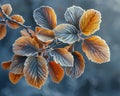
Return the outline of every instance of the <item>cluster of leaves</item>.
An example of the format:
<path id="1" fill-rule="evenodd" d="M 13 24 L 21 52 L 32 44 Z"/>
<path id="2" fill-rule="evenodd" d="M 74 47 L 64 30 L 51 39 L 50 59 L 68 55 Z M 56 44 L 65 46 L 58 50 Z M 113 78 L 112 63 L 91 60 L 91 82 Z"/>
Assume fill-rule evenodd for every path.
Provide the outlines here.
<path id="1" fill-rule="evenodd" d="M 23 77 L 24 77 L 28 84 L 36 88 L 40 88 L 44 84 L 47 79 L 49 73 L 50 76 L 53 82 L 58 83 L 63 79 L 64 75 L 64 70 L 67 75 L 72 78 L 76 78 L 80 77 L 83 72 L 84 72 L 85 64 L 84 58 L 80 52 L 76 51 L 74 47 L 76 43 L 82 41 L 82 49 L 88 58 L 89 59 L 93 62 L 99 63 L 99 64 L 110 61 L 110 51 L 108 46 L 105 41 L 101 37 L 97 36 L 91 36 L 90 35 L 95 33 L 99 29 L 101 21 L 101 14 L 97 10 L 91 9 L 85 11 L 81 7 L 77 6 L 73 6 L 67 9 L 64 15 L 65 19 L 67 23 L 57 25 L 57 19 L 55 11 L 50 7 L 48 6 L 42 6 L 34 10 L 33 15 L 33 17 L 38 26 L 35 27 L 35 31 L 30 29 L 30 28 L 23 25 L 24 21 L 24 19 L 19 15 L 7 16 L 11 13 L 12 9 L 9 3 L 1 7 L 1 11 L 0 15 L 2 19 L 2 21 L 5 21 L 1 24 L 0 31 L 0 38 L 2 39 L 5 35 L 5 27 L 3 28 L 7 23 L 11 28 L 17 28 L 21 26 L 25 28 L 26 29 L 21 30 L 21 37 L 20 37 L 14 42 L 13 47 L 13 51 L 15 55 L 13 57 L 10 61 L 2 62 L 2 68 L 4 69 L 8 69 L 9 71 L 9 78 L 11 82 L 15 84 Z M 61 44 L 65 44 L 63 48 L 58 45 L 63 45 Z M 90 36 L 91 37 L 84 37 L 86 36 Z M 81 36 L 84 35 L 83 37 Z"/>

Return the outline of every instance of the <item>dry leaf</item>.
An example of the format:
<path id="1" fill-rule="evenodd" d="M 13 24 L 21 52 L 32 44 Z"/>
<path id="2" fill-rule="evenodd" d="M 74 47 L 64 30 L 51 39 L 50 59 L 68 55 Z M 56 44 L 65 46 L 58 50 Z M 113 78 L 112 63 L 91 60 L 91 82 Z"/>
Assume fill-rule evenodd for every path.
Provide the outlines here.
<path id="1" fill-rule="evenodd" d="M 62 66 L 67 66 L 72 67 L 73 65 L 73 61 L 74 61 L 73 57 L 70 52 L 66 51 L 68 50 L 64 48 L 58 48 L 53 50 L 50 52 L 51 57 L 52 55 L 54 60 L 54 61 Z"/>
<path id="2" fill-rule="evenodd" d="M 7 62 L 2 62 L 2 65 L 1 65 L 3 69 L 7 69 L 6 70 L 10 69 L 10 66 L 12 62 L 10 61 L 5 61 Z"/>
<path id="3" fill-rule="evenodd" d="M 9 80 L 14 84 L 18 83 L 19 81 L 23 76 L 23 74 L 16 74 L 9 72 Z"/>
<path id="4" fill-rule="evenodd" d="M 3 7 L 2 8 L 4 12 L 6 15 L 10 15 L 12 11 L 12 8 L 10 4 L 5 4 L 1 6 Z M 3 17 L 2 13 L 0 11 L 0 17 Z"/>
<path id="5" fill-rule="evenodd" d="M 81 76 L 84 72 L 85 64 L 83 56 L 81 55 L 82 54 L 77 51 L 73 52 L 72 54 L 74 58 L 74 66 L 72 67 L 66 67 L 66 74 L 72 78 L 77 78 Z"/>
<path id="6" fill-rule="evenodd" d="M 42 6 L 42 7 L 35 9 L 33 13 L 33 16 L 37 24 L 40 26 L 51 29 L 55 28 L 57 24 L 57 20 L 56 15 L 54 11 L 51 7 L 46 6 Z"/>
<path id="7" fill-rule="evenodd" d="M 41 56 L 37 57 L 33 56 L 32 57 L 28 57 L 25 63 L 24 74 L 26 80 L 28 84 L 36 88 L 41 88 L 42 84 L 43 86 L 48 76 L 48 71 L 47 64 L 46 60 L 42 57 Z"/>
<path id="8" fill-rule="evenodd" d="M 85 39 L 82 45 L 82 49 L 85 53 L 88 58 L 89 59 L 94 62 L 98 63 L 102 63 L 110 61 L 110 50 L 106 42 L 104 42 L 106 41 L 102 39 L 98 36 L 92 36 L 90 37 Z"/>
<path id="9" fill-rule="evenodd" d="M 4 24 L 0 24 L 0 40 L 3 39 L 6 35 L 6 26 Z"/>
<path id="10" fill-rule="evenodd" d="M 84 35 L 88 36 L 95 33 L 98 29 L 99 30 L 100 25 L 101 21 L 101 13 L 99 11 L 92 9 L 85 11 L 82 16 L 79 23 L 81 23 L 79 25 L 81 30 Z"/>
<path id="11" fill-rule="evenodd" d="M 63 79 L 64 75 L 64 71 L 62 67 L 60 65 L 53 61 L 49 62 L 48 65 L 49 73 L 51 77 L 53 82 L 58 83 Z"/>
<path id="12" fill-rule="evenodd" d="M 39 48 L 39 45 L 35 39 L 30 37 L 21 37 L 17 39 L 13 45 L 13 50 L 15 54 L 22 56 L 30 56 L 34 55 L 38 52 Z"/>
<path id="13" fill-rule="evenodd" d="M 22 24 L 25 22 L 25 21 L 22 16 L 18 15 L 13 15 L 12 14 L 11 19 L 16 21 Z M 10 21 L 8 21 L 8 26 L 11 28 L 16 29 L 20 27 L 19 25 L 14 22 Z"/>

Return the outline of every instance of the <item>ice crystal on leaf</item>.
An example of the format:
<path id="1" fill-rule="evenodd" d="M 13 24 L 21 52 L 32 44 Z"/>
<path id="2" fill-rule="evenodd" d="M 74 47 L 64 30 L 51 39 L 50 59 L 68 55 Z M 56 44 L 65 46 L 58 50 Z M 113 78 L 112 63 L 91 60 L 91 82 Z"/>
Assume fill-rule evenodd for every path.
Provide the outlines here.
<path id="1" fill-rule="evenodd" d="M 10 61 L 2 62 L 2 68 L 8 70 L 9 70 L 9 78 L 12 83 L 15 84 L 23 77 L 24 77 L 27 83 L 32 86 L 36 88 L 40 88 L 44 85 L 46 80 L 47 80 L 49 73 L 53 82 L 57 83 L 61 82 L 64 76 L 64 72 L 65 73 L 70 77 L 73 78 L 77 78 L 81 76 L 84 72 L 85 66 L 85 61 L 83 56 L 79 51 L 75 50 L 74 45 L 78 42 L 82 41 L 82 49 L 84 53 L 85 53 L 89 60 L 96 63 L 102 63 L 110 61 L 110 50 L 106 42 L 101 37 L 97 36 L 91 36 L 91 34 L 94 34 L 98 29 L 99 31 L 101 20 L 101 15 L 99 11 L 92 9 L 85 10 L 78 6 L 73 6 L 68 8 L 65 13 L 64 16 L 67 23 L 65 23 L 57 25 L 57 16 L 53 8 L 52 8 L 48 6 L 42 6 L 34 10 L 33 15 L 35 21 L 37 25 L 35 28 L 35 30 L 31 30 L 29 26 L 24 25 L 24 19 L 19 15 L 13 15 L 9 17 L 8 15 L 10 15 L 12 11 L 12 8 L 10 4 L 6 4 L 1 6 L 1 10 L 0 15 L 1 18 L 6 18 L 4 22 L 5 24 L 1 24 L 0 25 L 0 39 L 4 38 L 6 34 L 6 29 L 5 23 L 11 28 L 15 29 L 21 27 L 25 28 L 20 31 L 21 35 L 18 39 L 14 42 L 13 47 L 14 56 L 13 57 Z M 88 36 L 90 37 L 83 38 L 82 35 Z M 60 47 L 59 45 L 63 45 L 62 44 L 66 45 L 64 47 Z M 65 68 L 65 72 L 64 71 Z"/>

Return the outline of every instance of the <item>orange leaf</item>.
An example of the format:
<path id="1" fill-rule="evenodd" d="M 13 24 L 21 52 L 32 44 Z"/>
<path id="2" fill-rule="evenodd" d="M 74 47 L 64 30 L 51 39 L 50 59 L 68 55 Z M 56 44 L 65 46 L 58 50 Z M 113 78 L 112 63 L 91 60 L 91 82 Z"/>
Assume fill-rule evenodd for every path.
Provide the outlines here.
<path id="1" fill-rule="evenodd" d="M 32 36 L 33 37 L 35 36 L 35 32 L 32 30 L 31 29 L 28 29 L 28 32 L 27 31 L 26 29 L 22 29 L 20 32 L 22 36 L 27 36 L 27 37 L 31 37 Z M 30 34 L 32 35 L 30 36 Z M 29 32 L 29 33 L 28 32 Z M 30 34 L 29 34 L 30 33 Z"/>
<path id="2" fill-rule="evenodd" d="M 73 52 L 74 50 L 74 44 L 70 44 L 70 45 L 63 47 L 66 49 L 70 52 Z"/>
<path id="3" fill-rule="evenodd" d="M 7 62 L 2 62 L 2 68 L 8 70 L 10 68 L 11 62 L 12 61 L 5 61 Z"/>
<path id="4" fill-rule="evenodd" d="M 12 11 L 12 8 L 10 4 L 6 4 L 2 5 L 2 8 L 5 14 L 10 15 Z M 0 17 L 3 17 L 2 13 L 0 11 Z"/>
<path id="5" fill-rule="evenodd" d="M 16 21 L 22 24 L 25 22 L 25 21 L 22 16 L 18 15 L 13 15 L 12 14 L 11 19 Z M 8 26 L 11 28 L 16 29 L 20 27 L 17 23 L 10 21 L 8 21 Z"/>
<path id="6" fill-rule="evenodd" d="M 99 30 L 100 25 L 101 21 L 101 15 L 99 11 L 92 9 L 85 11 L 82 16 L 79 23 L 81 23 L 79 25 L 81 30 L 84 35 L 88 36 L 95 33 L 98 29 Z"/>
<path id="7" fill-rule="evenodd" d="M 50 74 L 51 77 L 53 82 L 58 83 L 63 79 L 64 75 L 64 71 L 62 67 L 60 65 L 53 61 L 52 61 L 47 64 L 50 66 L 48 66 Z"/>
<path id="8" fill-rule="evenodd" d="M 0 40 L 3 39 L 6 35 L 6 26 L 4 24 L 0 24 Z"/>
<path id="9" fill-rule="evenodd" d="M 42 30 L 43 28 L 37 26 L 36 28 L 35 26 L 35 31 L 36 33 Z"/>
<path id="10" fill-rule="evenodd" d="M 22 56 L 31 56 L 37 53 L 39 48 L 39 44 L 37 42 L 34 38 L 28 37 L 23 36 L 23 37 L 18 38 L 13 45 L 13 50 L 15 54 Z"/>
<path id="11" fill-rule="evenodd" d="M 10 72 L 14 73 L 15 74 L 22 74 L 23 73 L 24 63 L 27 57 L 24 56 L 14 55 L 12 59 L 12 63 L 10 67 Z"/>
<path id="12" fill-rule="evenodd" d="M 34 9 L 33 16 L 35 20 L 38 25 L 46 28 L 52 29 L 56 27 L 57 23 L 56 15 L 54 11 L 51 7 L 45 6 L 41 6 L 43 7 L 37 8 L 35 11 Z"/>
<path id="13" fill-rule="evenodd" d="M 18 82 L 23 76 L 23 74 L 16 74 L 9 72 L 9 80 L 14 84 L 18 83 Z"/>
<path id="14" fill-rule="evenodd" d="M 26 80 L 28 84 L 36 88 L 41 88 L 44 84 L 48 76 L 48 72 L 47 63 L 45 59 L 43 57 L 39 56 L 38 57 L 32 56 L 33 57 L 28 57 L 25 63 L 24 71 L 24 75 Z"/>
<path id="15" fill-rule="evenodd" d="M 84 59 L 82 55 L 77 51 L 73 52 L 72 54 L 74 58 L 74 66 L 72 67 L 66 67 L 66 74 L 72 78 L 77 78 L 81 76 L 83 74 L 85 66 L 84 61 Z"/>
<path id="16" fill-rule="evenodd" d="M 40 30 L 40 27 L 38 32 L 36 32 L 36 34 L 37 38 L 43 42 L 46 42 L 51 41 L 52 42 L 55 36 L 54 37 L 54 32 L 53 31 L 48 29 L 42 28 Z"/>
<path id="17" fill-rule="evenodd" d="M 102 63 L 110 61 L 110 50 L 108 46 L 105 41 L 105 40 L 102 39 L 98 36 L 92 36 L 90 37 L 85 39 L 82 45 L 82 49 L 85 53 L 88 58 L 89 59 L 94 62 L 98 63 Z"/>

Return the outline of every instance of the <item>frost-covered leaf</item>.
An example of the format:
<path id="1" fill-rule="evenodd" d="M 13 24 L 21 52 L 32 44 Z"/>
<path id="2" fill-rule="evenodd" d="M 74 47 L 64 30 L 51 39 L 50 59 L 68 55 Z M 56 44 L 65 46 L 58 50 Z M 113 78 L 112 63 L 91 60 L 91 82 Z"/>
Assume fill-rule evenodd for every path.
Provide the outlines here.
<path id="1" fill-rule="evenodd" d="M 12 8 L 10 4 L 5 4 L 1 6 L 3 7 L 2 8 L 4 12 L 6 15 L 10 15 L 12 11 Z M 0 11 L 0 17 L 3 17 L 2 13 Z"/>
<path id="2" fill-rule="evenodd" d="M 3 39 L 6 35 L 6 26 L 4 24 L 0 24 L 0 40 Z"/>
<path id="3" fill-rule="evenodd" d="M 11 19 L 16 21 L 22 24 L 25 22 L 25 21 L 22 16 L 18 15 L 13 15 L 12 14 Z M 9 21 L 7 23 L 10 28 L 16 29 L 20 27 L 18 24 L 12 21 L 7 20 Z"/>
<path id="4" fill-rule="evenodd" d="M 14 73 L 15 74 L 22 74 L 23 73 L 24 63 L 27 57 L 23 56 L 15 55 L 14 56 L 12 60 L 12 63 L 10 67 L 10 72 Z"/>
<path id="5" fill-rule="evenodd" d="M 59 25 L 54 29 L 55 33 L 56 36 L 59 41 L 66 43 L 71 44 L 75 42 L 79 39 L 78 32 L 78 31 L 75 26 L 68 24 L 61 24 Z"/>
<path id="6" fill-rule="evenodd" d="M 9 72 L 9 80 L 14 84 L 18 83 L 19 81 L 23 76 L 23 74 L 16 74 Z"/>
<path id="7" fill-rule="evenodd" d="M 106 42 L 104 42 L 106 41 L 102 39 L 98 36 L 92 36 L 90 37 L 85 39 L 82 45 L 82 49 L 85 53 L 89 60 L 90 60 L 97 63 L 102 63 L 110 61 L 110 50 Z"/>
<path id="8" fill-rule="evenodd" d="M 49 73 L 51 77 L 53 82 L 58 83 L 63 79 L 64 75 L 64 71 L 62 67 L 60 65 L 53 61 L 49 62 L 48 65 Z"/>
<path id="9" fill-rule="evenodd" d="M 55 36 L 54 37 L 54 32 L 51 30 L 43 28 L 41 28 L 41 30 L 40 28 L 38 32 L 36 32 L 36 34 L 37 38 L 43 42 L 53 41 L 53 40 Z"/>
<path id="10" fill-rule="evenodd" d="M 48 72 L 47 63 L 45 59 L 43 57 L 39 56 L 38 57 L 32 56 L 33 57 L 28 57 L 25 63 L 24 71 L 24 75 L 26 80 L 28 84 L 36 88 L 41 88 L 42 84 L 43 86 L 48 76 Z"/>
<path id="11" fill-rule="evenodd" d="M 64 15 L 66 21 L 71 24 L 75 26 L 79 29 L 79 22 L 80 18 L 82 15 L 84 11 L 81 7 L 77 6 L 73 6 L 68 8 L 67 9 Z"/>
<path id="12" fill-rule="evenodd" d="M 56 27 L 57 21 L 56 15 L 54 11 L 51 7 L 46 6 L 42 6 L 34 10 L 33 15 L 33 16 L 35 20 L 38 25 L 46 28 L 52 29 Z"/>
<path id="13" fill-rule="evenodd" d="M 26 37 L 21 37 L 17 39 L 13 45 L 13 50 L 15 54 L 23 56 L 31 56 L 36 54 L 39 48 L 39 44 L 36 42 L 34 38 Z"/>
<path id="14" fill-rule="evenodd" d="M 68 67 L 64 68 L 66 69 L 66 74 L 72 78 L 77 78 L 81 76 L 83 74 L 85 66 L 84 62 L 84 58 L 83 57 L 79 52 L 76 51 L 72 53 L 72 54 L 74 58 L 74 66 L 72 67 Z"/>
<path id="15" fill-rule="evenodd" d="M 12 62 L 10 61 L 4 61 L 6 62 L 2 62 L 1 66 L 3 67 L 1 68 L 8 70 L 9 69 Z"/>
<path id="16" fill-rule="evenodd" d="M 31 36 L 34 37 L 35 36 L 35 32 L 32 30 L 31 29 L 28 29 L 28 31 L 26 29 L 23 29 L 20 32 L 22 36 L 32 37 Z M 28 33 L 28 32 L 30 32 Z M 29 33 L 31 33 L 29 34 Z M 30 34 L 31 34 L 31 35 Z"/>
<path id="17" fill-rule="evenodd" d="M 50 52 L 51 57 L 52 55 L 54 60 L 54 61 L 62 66 L 67 66 L 72 67 L 73 65 L 73 61 L 74 61 L 73 57 L 70 52 L 66 51 L 68 50 L 64 48 L 58 48 L 53 50 Z"/>
<path id="18" fill-rule="evenodd" d="M 79 25 L 81 30 L 84 35 L 88 36 L 95 33 L 98 29 L 99 30 L 100 25 L 101 21 L 101 13 L 99 11 L 92 9 L 88 9 L 90 10 L 85 11 L 82 16 L 80 20 L 80 24 Z"/>

